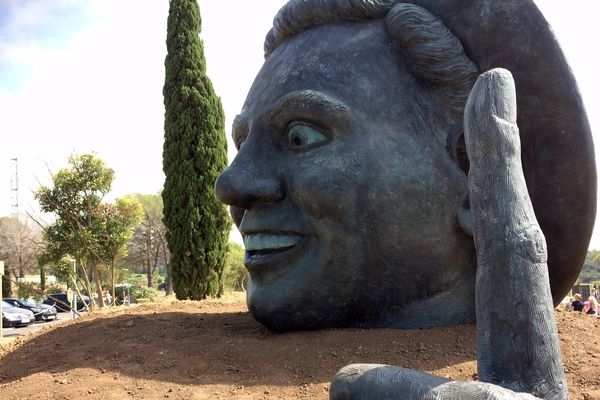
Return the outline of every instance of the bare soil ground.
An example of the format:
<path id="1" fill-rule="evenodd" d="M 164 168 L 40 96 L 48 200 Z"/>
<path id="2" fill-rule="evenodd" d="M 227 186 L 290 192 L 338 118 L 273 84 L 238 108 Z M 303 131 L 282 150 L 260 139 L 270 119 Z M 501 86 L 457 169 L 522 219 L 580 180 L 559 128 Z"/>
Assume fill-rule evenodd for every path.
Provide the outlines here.
<path id="1" fill-rule="evenodd" d="M 386 363 L 421 370 L 441 376 L 464 380 L 476 379 L 475 342 L 474 326 L 448 327 L 412 331 L 351 329 L 277 334 L 268 331 L 251 318 L 242 299 L 238 297 L 218 301 L 188 302 L 170 300 L 164 302 L 97 312 L 55 327 L 49 327 L 15 340 L 0 347 L 0 399 L 195 399 L 327 399 L 329 382 L 338 369 L 349 363 L 362 362 Z M 600 320 L 579 314 L 557 311 L 557 318 L 571 399 L 600 399 Z"/>

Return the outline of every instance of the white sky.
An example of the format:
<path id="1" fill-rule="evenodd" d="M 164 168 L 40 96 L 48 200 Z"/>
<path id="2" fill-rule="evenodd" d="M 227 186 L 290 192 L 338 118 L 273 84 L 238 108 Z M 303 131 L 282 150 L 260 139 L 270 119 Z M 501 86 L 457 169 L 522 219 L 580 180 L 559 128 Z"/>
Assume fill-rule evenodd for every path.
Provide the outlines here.
<path id="1" fill-rule="evenodd" d="M 49 182 L 49 169 L 55 171 L 64 166 L 69 154 L 95 151 L 116 173 L 112 196 L 117 197 L 129 193 L 155 193 L 161 188 L 164 178 L 162 171 L 164 57 L 168 0 L 0 0 L 0 132 L 2 140 L 0 147 L 0 216 L 11 214 L 11 159 L 18 157 L 20 210 L 36 212 L 36 204 L 31 194 L 39 185 L 38 181 Z M 263 40 L 274 15 L 286 0 L 199 0 L 202 18 L 202 30 L 208 73 L 224 105 L 228 137 L 233 118 L 240 110 L 246 94 L 263 60 Z M 600 149 L 599 82 L 596 72 L 600 59 L 595 41 L 600 35 L 598 20 L 600 4 L 597 0 L 538 0 L 538 5 L 552 26 L 570 62 L 585 102 L 596 143 Z M 592 239 L 591 247 L 600 249 L 600 226 Z M 230 160 L 236 153 L 230 143 Z"/>

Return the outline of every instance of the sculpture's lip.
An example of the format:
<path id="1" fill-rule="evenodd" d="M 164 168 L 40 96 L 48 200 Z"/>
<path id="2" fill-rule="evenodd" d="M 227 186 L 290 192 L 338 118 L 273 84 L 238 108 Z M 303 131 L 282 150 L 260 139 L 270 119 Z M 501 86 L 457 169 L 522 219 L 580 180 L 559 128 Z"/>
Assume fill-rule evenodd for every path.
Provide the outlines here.
<path id="1" fill-rule="evenodd" d="M 303 240 L 305 235 L 294 232 L 255 231 L 253 232 L 244 232 L 243 237 L 246 250 L 244 260 L 245 266 L 251 271 L 256 268 L 262 268 L 268 265 L 272 265 L 281 261 L 293 252 Z"/>

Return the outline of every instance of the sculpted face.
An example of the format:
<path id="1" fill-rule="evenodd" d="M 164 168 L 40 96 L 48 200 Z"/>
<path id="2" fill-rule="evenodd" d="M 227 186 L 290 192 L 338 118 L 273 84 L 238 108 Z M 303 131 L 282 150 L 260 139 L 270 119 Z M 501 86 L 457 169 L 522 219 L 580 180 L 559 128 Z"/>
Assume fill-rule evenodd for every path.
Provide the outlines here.
<path id="1" fill-rule="evenodd" d="M 466 199 L 466 175 L 452 162 L 443 145 L 419 122 L 436 114 L 435 96 L 416 82 L 400 52 L 393 47 L 381 21 L 324 25 L 293 36 L 269 56 L 251 88 L 245 104 L 235 122 L 233 136 L 239 151 L 231 166 L 219 178 L 216 188 L 220 199 L 231 206 L 232 215 L 246 242 L 245 264 L 249 271 L 248 306 L 253 316 L 268 327 L 279 330 L 350 326 L 375 327 L 413 327 L 472 321 L 473 317 L 473 240 L 459 228 L 456 214 Z"/>

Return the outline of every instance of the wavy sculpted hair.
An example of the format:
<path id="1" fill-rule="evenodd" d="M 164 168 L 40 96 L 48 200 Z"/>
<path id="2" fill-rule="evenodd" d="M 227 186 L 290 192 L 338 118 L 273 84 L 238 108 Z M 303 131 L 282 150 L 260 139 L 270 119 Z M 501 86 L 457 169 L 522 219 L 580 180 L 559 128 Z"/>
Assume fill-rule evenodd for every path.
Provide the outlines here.
<path id="1" fill-rule="evenodd" d="M 452 141 L 457 139 L 446 136 L 451 128 L 462 122 L 464 107 L 470 91 L 478 75 L 477 67 L 466 55 L 460 42 L 447 28 L 441 20 L 423 8 L 413 4 L 400 2 L 396 0 L 291 0 L 282 7 L 274 19 L 273 27 L 267 35 L 264 46 L 266 58 L 290 37 L 316 26 L 343 21 L 360 21 L 378 19 L 383 19 L 390 37 L 404 55 L 417 81 L 433 90 L 435 96 L 429 96 L 427 102 L 417 106 L 419 109 L 414 116 L 421 127 L 425 127 L 436 135 L 436 139 L 441 145 L 450 146 Z M 431 102 L 437 103 L 440 107 L 431 108 Z"/>

